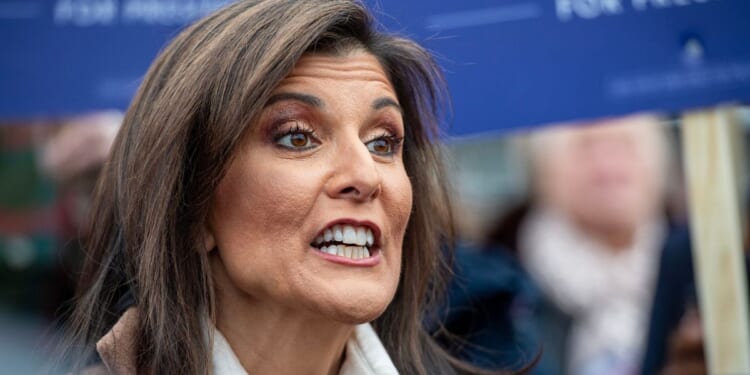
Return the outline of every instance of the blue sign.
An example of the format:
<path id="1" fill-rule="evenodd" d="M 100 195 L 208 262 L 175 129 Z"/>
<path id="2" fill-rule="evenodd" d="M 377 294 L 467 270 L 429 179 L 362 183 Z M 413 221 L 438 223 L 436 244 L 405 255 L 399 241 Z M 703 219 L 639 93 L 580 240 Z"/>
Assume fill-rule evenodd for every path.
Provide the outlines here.
<path id="1" fill-rule="evenodd" d="M 126 109 L 148 68 L 161 49 L 188 23 L 230 2 L 230 0 L 0 0 L 0 39 L 2 43 L 2 56 L 0 60 L 0 118 L 13 119 L 43 116 L 61 116 L 100 109 Z"/>
<path id="2" fill-rule="evenodd" d="M 538 126 L 547 123 L 625 114 L 645 110 L 676 111 L 750 99 L 750 0 L 494 0 L 434 1 L 368 0 L 377 18 L 389 29 L 413 38 L 433 51 L 444 68 L 453 100 L 453 113 L 449 133 L 459 135 Z M 125 108 L 152 59 L 183 24 L 228 1 L 208 0 L 0 0 L 0 34 L 4 43 L 4 55 L 0 62 L 0 117 L 10 118 L 71 113 L 100 108 Z"/>
<path id="3" fill-rule="evenodd" d="M 543 125 L 547 123 L 618 115 L 650 110 L 676 111 L 709 106 L 725 102 L 750 100 L 750 0 L 504 0 L 486 1 L 476 0 L 456 2 L 377 0 L 388 17 L 381 17 L 391 29 L 405 31 L 437 54 L 446 74 L 453 100 L 454 112 L 450 134 L 465 134 Z"/>

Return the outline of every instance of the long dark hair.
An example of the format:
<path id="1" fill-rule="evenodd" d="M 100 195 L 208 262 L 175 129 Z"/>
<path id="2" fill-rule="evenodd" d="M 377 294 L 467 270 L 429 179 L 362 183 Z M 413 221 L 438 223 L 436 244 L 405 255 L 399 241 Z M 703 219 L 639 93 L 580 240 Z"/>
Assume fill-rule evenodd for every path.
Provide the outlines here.
<path id="1" fill-rule="evenodd" d="M 71 323 L 69 352 L 84 360 L 73 367 L 86 366 L 85 361 L 95 356 L 93 344 L 111 328 L 121 313 L 123 296 L 131 296 L 139 311 L 136 367 L 140 374 L 209 374 L 210 352 L 200 332 L 203 316 L 214 317 L 213 287 L 201 236 L 212 196 L 241 138 L 257 119 L 272 91 L 305 53 L 335 53 L 359 47 L 373 54 L 380 62 L 392 82 L 402 107 L 405 126 L 404 162 L 414 190 L 412 211 L 405 236 L 401 279 L 393 302 L 373 324 L 398 370 L 404 374 L 425 374 L 476 373 L 473 369 L 449 356 L 423 329 L 424 308 L 436 299 L 448 271 L 441 245 L 452 243 L 453 233 L 440 154 L 435 142 L 446 97 L 442 74 L 428 52 L 411 41 L 377 32 L 365 7 L 353 0 L 271 0 L 235 2 L 186 29 L 161 53 L 149 71 L 127 113 L 110 158 L 103 171 L 95 193 L 87 255 L 80 280 L 78 300 Z"/>

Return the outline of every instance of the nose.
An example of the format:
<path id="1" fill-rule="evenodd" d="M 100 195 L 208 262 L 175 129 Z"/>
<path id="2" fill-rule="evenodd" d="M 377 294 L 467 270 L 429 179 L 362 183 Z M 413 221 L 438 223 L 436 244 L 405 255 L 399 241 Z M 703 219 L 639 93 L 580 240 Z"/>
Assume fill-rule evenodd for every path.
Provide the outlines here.
<path id="1" fill-rule="evenodd" d="M 336 149 L 333 153 L 331 164 L 333 171 L 326 187 L 327 193 L 331 198 L 340 199 L 347 199 L 359 202 L 371 201 L 380 195 L 382 187 L 382 177 L 376 162 L 364 143 L 357 138 L 347 142 Z"/>

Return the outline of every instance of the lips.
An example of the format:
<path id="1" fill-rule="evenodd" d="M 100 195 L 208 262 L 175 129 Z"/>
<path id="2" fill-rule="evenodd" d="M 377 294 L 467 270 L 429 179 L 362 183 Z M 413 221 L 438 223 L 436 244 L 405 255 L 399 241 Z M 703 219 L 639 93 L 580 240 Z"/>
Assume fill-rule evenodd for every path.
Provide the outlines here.
<path id="1" fill-rule="evenodd" d="M 319 233 L 311 244 L 318 251 L 340 257 L 356 260 L 369 258 L 373 256 L 376 248 L 379 231 L 377 226 L 368 223 L 354 222 L 337 222 L 329 225 Z"/>

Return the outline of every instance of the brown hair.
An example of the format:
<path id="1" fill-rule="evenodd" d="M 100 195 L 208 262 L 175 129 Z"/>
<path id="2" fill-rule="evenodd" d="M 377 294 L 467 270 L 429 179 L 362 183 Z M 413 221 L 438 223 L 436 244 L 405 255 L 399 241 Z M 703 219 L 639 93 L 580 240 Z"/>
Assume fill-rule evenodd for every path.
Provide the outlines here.
<path id="1" fill-rule="evenodd" d="M 453 235 L 439 151 L 434 144 L 445 96 L 442 74 L 428 53 L 412 41 L 375 32 L 368 11 L 359 3 L 348 0 L 272 0 L 236 2 L 185 29 L 161 54 L 150 69 L 125 118 L 110 158 L 101 175 L 95 195 L 87 258 L 80 280 L 79 295 L 71 326 L 73 348 L 83 349 L 82 359 L 94 357 L 93 345 L 115 322 L 122 311 L 122 297 L 131 295 L 139 309 L 137 372 L 148 374 L 209 374 L 210 353 L 200 333 L 202 316 L 213 316 L 213 293 L 206 253 L 199 248 L 211 198 L 242 136 L 256 121 L 272 91 L 305 53 L 338 53 L 345 49 L 362 48 L 378 58 L 393 84 L 403 111 L 405 127 L 404 162 L 415 193 L 412 212 L 405 236 L 401 279 L 393 302 L 373 324 L 398 370 L 404 374 L 442 374 L 474 372 L 470 367 L 448 356 L 423 329 L 423 312 L 444 285 L 443 275 L 448 272 L 440 244 L 451 243 Z"/>

